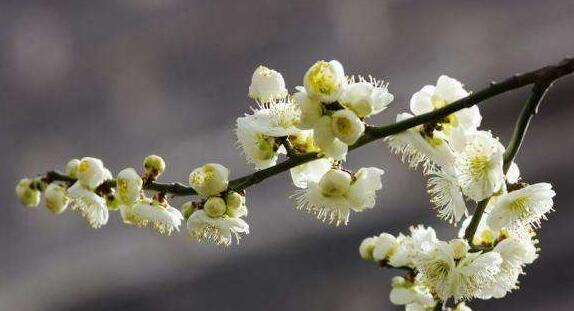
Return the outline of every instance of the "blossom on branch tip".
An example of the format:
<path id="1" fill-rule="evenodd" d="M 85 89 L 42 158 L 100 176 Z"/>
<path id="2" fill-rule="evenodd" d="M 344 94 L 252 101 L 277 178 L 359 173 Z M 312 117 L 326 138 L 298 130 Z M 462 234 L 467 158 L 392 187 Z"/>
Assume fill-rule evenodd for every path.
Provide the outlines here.
<path id="1" fill-rule="evenodd" d="M 256 68 L 253 74 L 249 88 L 249 97 L 260 102 L 265 102 L 286 97 L 287 93 L 285 82 L 281 73 L 261 65 Z"/>
<path id="2" fill-rule="evenodd" d="M 225 167 L 216 163 L 208 163 L 199 168 L 194 169 L 189 176 L 189 182 L 192 188 L 199 193 L 208 196 L 216 195 L 226 190 L 229 182 L 229 170 Z"/>
<path id="3" fill-rule="evenodd" d="M 16 194 L 18 199 L 20 203 L 28 207 L 36 207 L 39 205 L 41 198 L 41 192 L 38 190 L 32 187 L 33 180 L 26 178 L 22 178 L 18 183 L 16 187 Z"/>
<path id="4" fill-rule="evenodd" d="M 46 207 L 54 214 L 60 214 L 64 212 L 67 208 L 70 201 L 66 193 L 66 189 L 62 186 L 56 183 L 52 183 L 47 186 L 45 191 L 45 195 Z"/>
<path id="5" fill-rule="evenodd" d="M 345 75 L 343 67 L 340 62 L 333 60 L 327 62 L 322 60 L 317 62 L 309 68 L 304 77 L 304 86 L 309 95 L 325 103 L 331 103 L 337 100 L 342 93 L 347 83 L 347 79 Z"/>

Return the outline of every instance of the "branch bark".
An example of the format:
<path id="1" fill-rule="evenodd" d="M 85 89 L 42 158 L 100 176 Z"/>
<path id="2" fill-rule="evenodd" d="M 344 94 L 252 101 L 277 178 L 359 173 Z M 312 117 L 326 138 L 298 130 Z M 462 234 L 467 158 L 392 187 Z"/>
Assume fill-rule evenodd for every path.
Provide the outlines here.
<path id="1" fill-rule="evenodd" d="M 413 127 L 438 120 L 462 109 L 481 103 L 490 98 L 498 95 L 530 84 L 541 85 L 549 85 L 556 80 L 574 72 L 574 58 L 567 58 L 557 64 L 548 66 L 522 74 L 517 75 L 499 82 L 493 82 L 487 87 L 449 105 L 431 112 L 385 126 L 377 127 L 367 126 L 363 135 L 355 144 L 349 147 L 349 152 L 366 144 L 401 132 Z M 293 155 L 283 162 L 269 168 L 261 170 L 246 176 L 230 181 L 230 189 L 240 191 L 297 166 L 322 157 L 322 155 L 315 153 L 306 153 L 298 155 Z M 151 182 L 144 185 L 144 189 L 167 193 L 177 196 L 187 196 L 198 194 L 192 188 L 179 183 L 167 183 Z M 71 183 L 74 179 L 57 172 L 52 171 L 47 173 L 46 179 Z M 519 147 L 524 134 L 512 140 L 518 142 L 511 144 L 509 148 L 515 149 L 514 154 L 509 154 L 508 157 L 513 157 Z M 105 181 L 111 187 L 115 186 L 115 180 Z M 523 127 L 525 133 L 529 119 L 524 124 L 516 125 Z M 529 115 L 531 110 L 523 111 Z M 533 110 L 535 114 L 537 106 Z"/>

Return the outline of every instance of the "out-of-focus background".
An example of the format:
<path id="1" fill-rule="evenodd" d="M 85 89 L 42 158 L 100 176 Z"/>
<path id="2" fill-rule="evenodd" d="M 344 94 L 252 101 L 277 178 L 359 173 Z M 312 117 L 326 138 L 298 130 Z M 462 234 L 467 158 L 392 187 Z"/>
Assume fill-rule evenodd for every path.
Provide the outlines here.
<path id="1" fill-rule="evenodd" d="M 476 91 L 492 81 L 557 61 L 574 51 L 574 2 L 570 0 L 543 1 L 399 0 L 195 1 L 172 0 L 70 1 L 0 1 L 0 140 L 2 144 L 0 178 L 0 310 L 34 311 L 39 310 L 237 310 L 400 310 L 387 302 L 392 272 L 361 261 L 356 250 L 362 238 L 384 231 L 397 233 L 416 223 L 435 224 L 441 238 L 450 238 L 456 230 L 439 222 L 430 208 L 421 173 L 409 171 L 382 143 L 374 143 L 349 155 L 349 167 L 378 166 L 385 168 L 384 188 L 375 209 L 352 216 L 348 227 L 332 228 L 295 209 L 288 197 L 293 188 L 287 175 L 275 177 L 249 190 L 251 234 L 237 247 L 223 249 L 190 241 L 182 233 L 169 238 L 121 224 L 115 213 L 107 226 L 94 232 L 73 211 L 54 217 L 45 208 L 29 209 L 17 205 L 13 189 L 20 176 L 33 176 L 52 168 L 62 168 L 69 159 L 88 155 L 99 157 L 115 172 L 127 166 L 139 167 L 146 154 L 157 153 L 164 157 L 169 165 L 163 180 L 186 181 L 190 170 L 210 160 L 230 166 L 235 177 L 251 172 L 234 147 L 233 122 L 253 105 L 246 96 L 252 70 L 263 63 L 282 72 L 290 88 L 300 85 L 305 69 L 318 59 L 340 59 L 349 74 L 370 74 L 388 81 L 396 99 L 392 108 L 371 122 L 391 122 L 398 111 L 406 111 L 410 95 L 442 74 L 452 75 Z M 519 291 L 502 300 L 470 303 L 476 310 L 571 310 L 574 303 L 574 247 L 572 243 L 574 211 L 572 151 L 574 147 L 574 77 L 555 84 L 534 122 L 517 160 L 527 181 L 551 181 L 558 192 L 553 213 L 540 232 L 541 257 L 528 268 Z M 506 141 L 527 90 L 521 90 L 490 100 L 482 108 L 484 124 Z"/>

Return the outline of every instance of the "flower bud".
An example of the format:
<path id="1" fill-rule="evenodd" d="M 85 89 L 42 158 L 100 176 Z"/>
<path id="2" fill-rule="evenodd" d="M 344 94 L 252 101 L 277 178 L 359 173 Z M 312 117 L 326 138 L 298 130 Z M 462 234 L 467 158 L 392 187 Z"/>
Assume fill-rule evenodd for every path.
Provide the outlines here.
<path id="1" fill-rule="evenodd" d="M 60 214 L 64 212 L 67 208 L 69 202 L 69 198 L 67 197 L 66 190 L 60 185 L 53 183 L 48 185 L 45 191 L 45 199 L 47 208 L 54 214 Z"/>
<path id="2" fill-rule="evenodd" d="M 242 210 L 244 209 L 245 203 L 245 197 L 237 192 L 232 191 L 227 194 L 225 201 L 226 199 L 227 210 L 227 214 L 232 217 L 238 217 L 243 216 Z"/>
<path id="3" fill-rule="evenodd" d="M 363 260 L 373 260 L 373 252 L 376 242 L 376 237 L 368 237 L 362 241 L 359 247 L 359 251 L 360 255 Z"/>
<path id="4" fill-rule="evenodd" d="M 22 178 L 17 185 L 16 190 L 17 197 L 20 203 L 28 207 L 36 207 L 39 205 L 41 197 L 41 191 L 31 188 L 32 180 L 27 178 Z"/>
<path id="5" fill-rule="evenodd" d="M 258 66 L 253 74 L 250 87 L 249 85 L 249 97 L 256 100 L 264 102 L 281 98 L 287 96 L 287 90 L 282 74 L 264 66 Z"/>
<path id="6" fill-rule="evenodd" d="M 181 206 L 181 210 L 185 220 L 187 220 L 196 209 L 196 206 L 194 202 L 192 201 L 187 201 Z"/>
<path id="7" fill-rule="evenodd" d="M 124 204 L 132 204 L 140 198 L 140 194 L 142 190 L 143 184 L 143 180 L 133 168 L 126 168 L 120 172 L 117 176 L 117 192 L 120 199 Z"/>
<path id="8" fill-rule="evenodd" d="M 218 197 L 211 197 L 205 202 L 204 209 L 205 213 L 209 216 L 213 218 L 215 218 L 220 217 L 224 215 L 226 211 L 226 204 L 224 200 L 222 198 Z"/>
<path id="9" fill-rule="evenodd" d="M 336 111 L 332 116 L 331 126 L 334 136 L 338 138 L 346 144 L 351 145 L 355 143 L 358 139 L 364 132 L 365 128 L 363 121 L 358 118 L 356 114 L 349 110 L 345 109 Z"/>
<path id="10" fill-rule="evenodd" d="M 352 179 L 350 174 L 344 171 L 336 169 L 331 169 L 322 177 L 319 183 L 319 187 L 321 192 L 324 196 L 341 196 L 347 193 L 350 187 L 351 181 Z"/>
<path id="11" fill-rule="evenodd" d="M 299 122 L 297 126 L 301 129 L 312 129 L 317 121 L 322 117 L 323 111 L 322 105 L 317 99 L 309 97 L 307 93 L 303 90 L 301 90 L 293 95 L 293 102 L 299 107 L 300 111 L 300 117 Z"/>
<path id="12" fill-rule="evenodd" d="M 165 162 L 162 157 L 161 157 L 157 155 L 148 155 L 144 160 L 145 175 L 148 176 L 153 177 L 154 179 L 160 176 L 165 170 L 166 165 Z"/>
<path id="13" fill-rule="evenodd" d="M 65 171 L 66 175 L 73 178 L 77 178 L 78 168 L 80 164 L 80 160 L 78 159 L 72 159 L 66 164 Z"/>
<path id="14" fill-rule="evenodd" d="M 453 252 L 453 257 L 456 259 L 460 259 L 465 257 L 470 247 L 466 240 L 462 239 L 454 239 L 449 242 L 449 244 Z"/>
<path id="15" fill-rule="evenodd" d="M 197 192 L 206 196 L 211 196 L 216 195 L 226 190 L 229 182 L 229 170 L 225 167 L 219 164 L 213 163 L 209 163 L 192 171 L 189 177 L 189 182 L 192 188 L 197 191 Z"/>
<path id="16" fill-rule="evenodd" d="M 344 72 L 343 66 L 337 60 L 333 60 L 329 62 L 323 61 L 319 61 L 309 68 L 304 77 L 304 86 L 309 95 L 316 98 L 322 102 L 329 103 L 336 101 L 342 93 L 347 81 Z"/>
<path id="17" fill-rule="evenodd" d="M 385 260 L 387 256 L 391 253 L 394 247 L 395 247 L 396 239 L 393 235 L 387 233 L 383 233 L 376 237 L 376 242 L 373 251 L 373 259 L 376 261 L 380 261 Z"/>
<path id="18" fill-rule="evenodd" d="M 102 160 L 90 157 L 84 157 L 80 162 L 78 166 L 77 172 L 77 176 L 79 181 L 81 185 L 90 189 L 94 189 L 104 182 L 108 174 L 108 173 L 104 166 Z"/>

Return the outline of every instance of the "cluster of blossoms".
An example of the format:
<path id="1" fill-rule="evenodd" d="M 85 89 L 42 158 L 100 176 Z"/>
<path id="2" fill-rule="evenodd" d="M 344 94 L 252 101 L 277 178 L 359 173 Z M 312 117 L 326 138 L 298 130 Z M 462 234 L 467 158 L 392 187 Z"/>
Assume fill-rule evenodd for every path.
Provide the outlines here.
<path id="1" fill-rule="evenodd" d="M 296 187 L 300 188 L 294 195 L 298 208 L 317 216 L 320 220 L 338 225 L 348 223 L 350 211 L 360 212 L 375 205 L 376 191 L 382 188 L 380 177 L 384 172 L 377 168 L 362 168 L 354 172 L 344 169 L 341 164 L 345 160 L 349 145 L 355 144 L 365 131 L 364 119 L 383 111 L 393 101 L 393 95 L 388 92 L 387 85 L 370 77 L 368 80 L 362 77 L 347 77 L 341 64 L 336 59 L 329 62 L 320 61 L 311 66 L 304 76 L 303 85 L 295 88 L 296 93 L 289 95 L 282 76 L 279 72 L 262 66 L 258 67 L 253 75 L 248 95 L 258 103 L 251 113 L 237 119 L 236 132 L 239 144 L 248 162 L 252 163 L 256 169 L 264 169 L 276 164 L 280 154 L 294 155 L 311 152 L 316 152 L 323 157 L 291 169 L 291 176 Z"/>
<path id="2" fill-rule="evenodd" d="M 244 188 L 289 168 L 293 183 L 297 189 L 292 196 L 298 209 L 308 212 L 324 222 L 336 225 L 347 224 L 351 213 L 373 208 L 376 204 L 377 191 L 381 190 L 383 169 L 367 167 L 352 171 L 343 167 L 348 151 L 372 140 L 374 128 L 366 125 L 365 120 L 385 110 L 394 99 L 386 84 L 371 77 L 347 76 L 339 61 L 317 61 L 305 73 L 302 83 L 290 94 L 281 73 L 263 66 L 254 70 L 248 96 L 257 102 L 251 112 L 237 119 L 235 133 L 246 160 L 259 172 L 234 181 L 229 180 L 230 171 L 220 164 L 209 163 L 192 171 L 189 177 L 189 188 L 180 184 L 160 184 L 155 182 L 165 169 L 165 163 L 161 157 L 153 155 L 146 157 L 141 175 L 133 167 L 120 171 L 115 178 L 99 159 L 89 157 L 71 160 L 66 166 L 65 175 L 49 175 L 33 179 L 22 179 L 15 188 L 18 199 L 26 206 L 37 207 L 44 191 L 47 208 L 55 214 L 61 214 L 70 206 L 95 229 L 107 224 L 110 211 L 119 211 L 124 222 L 141 228 L 149 227 L 167 236 L 178 230 L 183 220 L 187 223 L 187 236 L 200 241 L 207 240 L 226 246 L 239 241 L 242 235 L 249 233 L 249 226 L 242 218 L 248 214 Z M 421 168 L 427 179 L 431 204 L 440 218 L 454 225 L 462 223 L 458 238 L 446 241 L 439 240 L 433 228 L 413 225 L 408 234 L 393 235 L 386 233 L 364 239 L 359 248 L 361 258 L 383 266 L 407 270 L 406 276 L 392 279 L 391 302 L 412 311 L 435 310 L 453 301 L 455 311 L 471 311 L 464 302 L 474 298 L 486 299 L 503 297 L 518 286 L 518 278 L 538 256 L 536 230 L 552 209 L 555 193 L 549 183 L 528 184 L 522 179 L 517 165 L 505 156 L 506 149 L 490 131 L 479 129 L 482 118 L 477 105 L 462 109 L 458 105 L 456 112 L 386 137 L 386 142 L 412 169 Z M 410 113 L 400 113 L 395 120 L 401 122 L 440 109 L 469 96 L 460 81 L 441 75 L 436 84 L 425 86 L 410 99 Z M 168 203 L 167 196 L 171 194 L 198 194 L 199 199 L 186 202 L 178 210 Z M 477 204 L 475 215 L 468 215 L 468 202 Z M 277 166 L 277 160 L 283 155 L 290 159 Z M 443 115 L 451 111 L 442 109 Z"/>
<path id="3" fill-rule="evenodd" d="M 412 168 L 422 167 L 423 174 L 428 176 L 428 191 L 431 202 L 439 217 L 456 225 L 466 216 L 459 233 L 459 238 L 448 241 L 440 241 L 432 228 L 412 227 L 409 235 L 400 234 L 396 237 L 387 233 L 365 239 L 359 248 L 362 258 L 387 266 L 409 270 L 407 278 L 394 278 L 390 300 L 396 305 L 405 305 L 407 310 L 431 310 L 439 302 L 445 303 L 452 298 L 456 304 L 475 298 L 485 299 L 501 298 L 518 286 L 518 279 L 525 265 L 533 262 L 537 257 L 535 233 L 541 222 L 552 209 L 554 193 L 549 183 L 526 184 L 521 178 L 518 167 L 513 161 L 505 173 L 503 156 L 506 148 L 488 131 L 480 130 L 481 116 L 477 105 L 459 111 L 433 123 L 423 124 L 387 138 L 389 145 Z M 412 96 L 410 103 L 411 113 L 398 114 L 397 121 L 430 112 L 465 97 L 469 94 L 460 82 L 442 75 L 435 86 L 427 85 Z M 470 243 L 465 239 L 465 233 L 473 218 L 468 212 L 466 204 L 470 202 L 488 202 Z"/>
<path id="4" fill-rule="evenodd" d="M 249 227 L 240 217 L 247 214 L 244 195 L 227 190 L 229 170 L 218 164 L 207 164 L 193 171 L 190 175 L 190 185 L 198 193 L 207 197 L 203 200 L 183 203 L 182 212 L 169 204 L 165 193 L 159 191 L 152 197 L 147 196 L 143 186 L 153 182 L 165 171 L 165 161 L 157 155 L 150 155 L 144 159 L 144 171 L 140 176 L 134 168 L 126 168 L 119 172 L 114 181 L 111 173 L 99 159 L 88 157 L 70 160 L 64 169 L 70 181 L 58 183 L 48 181 L 49 177 L 32 179 L 24 178 L 17 184 L 16 193 L 21 203 L 29 207 L 37 207 L 41 199 L 41 191 L 45 192 L 46 207 L 55 214 L 62 214 L 69 206 L 88 222 L 92 228 L 97 229 L 107 224 L 110 211 L 119 211 L 124 223 L 141 228 L 149 227 L 164 235 L 171 235 L 174 231 L 178 231 L 183 220 L 187 219 L 188 235 L 199 240 L 210 239 L 219 244 L 230 245 L 233 236 L 239 241 L 239 233 L 248 233 Z"/>

